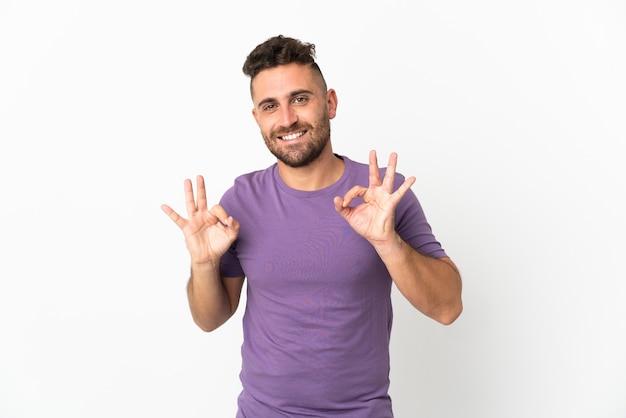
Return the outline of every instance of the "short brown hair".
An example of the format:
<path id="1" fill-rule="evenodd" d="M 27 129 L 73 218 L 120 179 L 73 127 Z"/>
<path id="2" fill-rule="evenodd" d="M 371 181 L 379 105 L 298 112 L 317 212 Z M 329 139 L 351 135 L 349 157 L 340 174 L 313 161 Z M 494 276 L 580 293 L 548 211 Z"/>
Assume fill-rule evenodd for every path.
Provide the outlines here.
<path id="1" fill-rule="evenodd" d="M 258 73 L 266 69 L 288 64 L 295 63 L 302 65 L 310 65 L 314 72 L 318 73 L 326 91 L 326 85 L 321 71 L 318 65 L 315 61 L 315 45 L 310 43 L 303 42 L 297 39 L 279 35 L 268 39 L 254 48 L 247 57 L 242 69 L 245 75 L 249 76 L 252 81 Z"/>

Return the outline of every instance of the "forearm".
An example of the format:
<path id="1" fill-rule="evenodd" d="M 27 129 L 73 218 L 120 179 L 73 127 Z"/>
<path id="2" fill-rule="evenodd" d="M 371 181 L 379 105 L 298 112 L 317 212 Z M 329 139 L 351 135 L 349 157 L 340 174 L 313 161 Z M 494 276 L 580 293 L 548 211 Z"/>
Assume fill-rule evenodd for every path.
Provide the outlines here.
<path id="1" fill-rule="evenodd" d="M 191 275 L 187 287 L 187 292 L 190 309 L 194 322 L 203 330 L 208 332 L 216 329 L 229 319 L 233 314 L 236 307 L 232 307 L 229 297 L 221 277 L 219 268 L 219 264 L 214 264 L 208 263 L 198 264 L 192 263 L 191 270 Z"/>
<path id="2" fill-rule="evenodd" d="M 389 244 L 375 245 L 376 250 L 381 257 L 398 289 L 416 309 L 439 322 L 447 325 L 453 322 L 460 314 L 462 310 L 462 301 L 461 296 L 462 284 L 460 275 L 455 265 L 449 258 L 437 259 L 420 254 L 397 235 Z"/>

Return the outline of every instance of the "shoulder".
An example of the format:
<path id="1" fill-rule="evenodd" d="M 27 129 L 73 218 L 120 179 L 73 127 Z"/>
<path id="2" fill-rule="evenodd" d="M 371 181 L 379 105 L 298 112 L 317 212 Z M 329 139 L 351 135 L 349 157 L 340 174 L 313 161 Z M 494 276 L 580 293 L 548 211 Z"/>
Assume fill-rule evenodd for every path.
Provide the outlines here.
<path id="1" fill-rule="evenodd" d="M 276 164 L 274 164 L 264 169 L 250 172 L 239 176 L 235 178 L 233 187 L 236 188 L 240 187 L 261 186 L 273 183 L 274 175 Z"/>
<path id="2" fill-rule="evenodd" d="M 345 156 L 339 156 L 344 160 L 346 168 L 348 168 L 348 172 L 354 177 L 360 180 L 359 184 L 368 185 L 369 183 L 369 164 L 353 160 Z M 394 178 L 394 189 L 398 187 L 405 181 L 405 177 L 402 173 L 396 172 Z M 381 181 L 384 177 L 387 171 L 387 167 L 379 167 L 379 173 Z M 364 178 L 368 183 L 362 183 Z"/>
<path id="3" fill-rule="evenodd" d="M 224 195 L 229 195 L 243 193 L 261 188 L 265 188 L 269 185 L 273 184 L 274 172 L 275 165 L 271 166 L 261 170 L 254 171 L 237 176 L 234 181 L 231 187 L 226 191 Z"/>
<path id="4" fill-rule="evenodd" d="M 272 198 L 276 193 L 276 183 L 274 179 L 275 165 L 273 165 L 264 169 L 247 173 L 236 177 L 231 187 L 226 190 L 220 200 L 220 204 L 230 213 L 239 215 L 243 212 L 245 212 L 252 208 L 257 208 L 261 206 L 262 202 Z"/>

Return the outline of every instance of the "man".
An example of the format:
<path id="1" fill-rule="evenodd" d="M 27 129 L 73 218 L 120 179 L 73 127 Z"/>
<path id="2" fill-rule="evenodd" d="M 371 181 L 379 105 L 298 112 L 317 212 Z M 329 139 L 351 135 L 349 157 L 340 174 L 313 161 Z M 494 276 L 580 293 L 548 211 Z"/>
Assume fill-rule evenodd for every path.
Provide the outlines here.
<path id="1" fill-rule="evenodd" d="M 217 204 L 208 208 L 203 177 L 198 175 L 196 197 L 189 179 L 184 184 L 188 220 L 164 204 L 162 209 L 183 231 L 191 258 L 191 274 L 187 290 L 193 320 L 205 331 L 214 330 L 230 318 L 238 307 L 242 286 L 247 276 L 247 299 L 243 325 L 242 368 L 240 376 L 243 388 L 238 400 L 238 417 L 266 418 L 277 417 L 393 417 L 389 388 L 389 342 L 392 322 L 391 289 L 392 282 L 417 310 L 444 324 L 451 324 L 462 311 L 461 279 L 457 269 L 433 235 L 416 196 L 409 190 L 416 178 L 396 174 L 397 154 L 390 155 L 387 169 L 379 170 L 375 151 L 370 153 L 368 166 L 333 153 L 330 138 L 330 119 L 335 118 L 338 100 L 335 90 L 328 89 L 315 59 L 315 46 L 278 35 L 257 46 L 248 56 L 242 70 L 249 76 L 254 117 L 267 146 L 278 161 L 267 169 L 240 176 Z"/>

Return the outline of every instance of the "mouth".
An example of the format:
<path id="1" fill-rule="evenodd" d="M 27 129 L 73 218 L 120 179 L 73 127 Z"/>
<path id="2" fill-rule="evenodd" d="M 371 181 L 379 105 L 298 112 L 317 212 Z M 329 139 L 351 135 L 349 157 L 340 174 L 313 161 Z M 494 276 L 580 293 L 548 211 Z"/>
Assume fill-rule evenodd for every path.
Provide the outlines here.
<path id="1" fill-rule="evenodd" d="M 277 136 L 278 139 L 282 141 L 292 141 L 297 139 L 304 135 L 308 131 L 305 130 L 291 133 L 284 135 Z"/>

